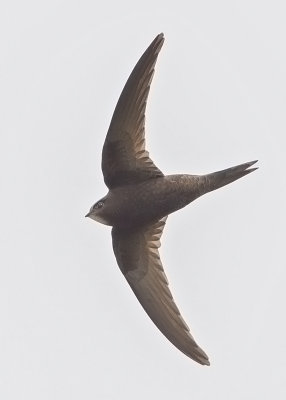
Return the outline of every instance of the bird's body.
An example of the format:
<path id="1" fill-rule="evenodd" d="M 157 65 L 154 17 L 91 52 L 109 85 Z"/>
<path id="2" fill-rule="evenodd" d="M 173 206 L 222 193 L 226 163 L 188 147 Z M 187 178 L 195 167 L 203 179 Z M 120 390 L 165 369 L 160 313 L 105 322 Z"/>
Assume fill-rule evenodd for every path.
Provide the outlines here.
<path id="1" fill-rule="evenodd" d="M 99 218 L 101 223 L 122 228 L 130 228 L 154 222 L 184 207 L 199 197 L 206 193 L 216 189 L 229 183 L 229 179 L 233 181 L 252 171 L 254 169 L 245 169 L 253 163 L 252 162 L 243 164 L 237 167 L 232 168 L 212 174 L 202 175 L 191 175 L 183 174 L 169 175 L 151 179 L 135 184 L 120 186 L 110 190 L 108 194 L 100 201 L 104 202 L 104 206 L 94 215 L 94 219 Z M 229 173 L 230 177 L 227 179 L 226 174 Z M 240 170 L 243 165 L 243 171 Z"/>
<path id="2" fill-rule="evenodd" d="M 129 228 L 151 223 L 168 215 L 187 205 L 200 195 L 198 189 L 201 181 L 199 176 L 185 175 L 171 175 L 163 177 L 155 178 L 135 184 L 122 186 L 111 189 L 102 201 L 104 202 L 104 207 L 94 216 L 103 219 L 106 225 L 114 226 L 122 228 Z"/>
<path id="3" fill-rule="evenodd" d="M 208 357 L 195 341 L 180 313 L 170 292 L 159 254 L 160 240 L 168 215 L 184 207 L 199 197 L 230 183 L 255 170 L 257 168 L 250 168 L 256 161 L 246 163 L 220 171 L 204 175 L 165 175 L 154 164 L 145 148 L 145 108 L 158 54 L 163 44 L 163 33 L 156 37 L 135 66 L 122 92 L 115 109 L 103 148 L 102 159 L 102 169 L 105 182 L 109 190 L 106 196 L 92 206 L 87 216 L 101 223 L 112 226 L 112 237 L 113 247 L 117 262 L 128 283 L 148 315 L 167 338 L 186 355 L 201 364 L 209 365 Z"/>

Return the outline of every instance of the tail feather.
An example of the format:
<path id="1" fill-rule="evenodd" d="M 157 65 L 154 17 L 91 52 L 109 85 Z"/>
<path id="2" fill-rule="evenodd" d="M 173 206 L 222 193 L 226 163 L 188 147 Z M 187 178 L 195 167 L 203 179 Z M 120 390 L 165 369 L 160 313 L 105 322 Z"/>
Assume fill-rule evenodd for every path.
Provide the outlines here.
<path id="1" fill-rule="evenodd" d="M 209 189 L 208 191 L 212 191 L 217 189 L 230 183 L 258 169 L 257 167 L 249 168 L 259 160 L 252 161 L 242 164 L 223 170 L 212 173 L 205 175 L 207 181 L 207 185 Z"/>

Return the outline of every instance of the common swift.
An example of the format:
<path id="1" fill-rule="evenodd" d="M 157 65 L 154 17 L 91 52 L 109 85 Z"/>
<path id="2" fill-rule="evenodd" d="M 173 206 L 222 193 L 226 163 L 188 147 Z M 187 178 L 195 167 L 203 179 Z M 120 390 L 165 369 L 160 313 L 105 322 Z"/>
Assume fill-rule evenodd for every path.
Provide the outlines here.
<path id="1" fill-rule="evenodd" d="M 252 172 L 258 168 L 250 168 L 257 160 L 205 175 L 166 175 L 154 164 L 145 148 L 145 114 L 146 104 L 157 58 L 165 39 L 161 32 L 153 41 L 138 61 L 127 81 L 120 96 L 113 114 L 102 151 L 102 170 L 105 183 L 109 190 L 107 195 L 94 204 L 86 216 L 106 225 L 112 226 L 112 240 L 114 253 L 119 267 L 137 298 L 153 322 L 172 344 L 190 358 L 203 365 L 210 365 L 208 357 L 195 341 L 174 300 L 168 285 L 168 281 L 163 269 L 159 254 L 160 240 L 168 215 L 184 207 L 199 197 L 230 183 Z"/>

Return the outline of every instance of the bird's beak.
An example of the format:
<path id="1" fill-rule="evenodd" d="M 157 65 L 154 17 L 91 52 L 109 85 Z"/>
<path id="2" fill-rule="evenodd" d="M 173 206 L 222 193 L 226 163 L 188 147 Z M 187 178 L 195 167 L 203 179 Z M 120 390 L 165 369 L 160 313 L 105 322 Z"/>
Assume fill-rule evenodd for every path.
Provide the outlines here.
<path id="1" fill-rule="evenodd" d="M 88 212 L 85 216 L 85 217 L 89 217 L 91 213 L 92 212 Z"/>

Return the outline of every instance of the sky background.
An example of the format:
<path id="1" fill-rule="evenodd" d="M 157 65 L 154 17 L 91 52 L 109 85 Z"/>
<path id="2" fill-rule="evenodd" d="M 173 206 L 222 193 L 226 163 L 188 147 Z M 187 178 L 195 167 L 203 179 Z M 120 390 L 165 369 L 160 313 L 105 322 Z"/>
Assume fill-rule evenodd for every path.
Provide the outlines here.
<path id="1" fill-rule="evenodd" d="M 0 201 L 0 397 L 5 400 L 158 399 L 283 400 L 286 394 L 286 302 L 285 211 L 286 193 L 285 170 L 285 109 L 286 103 L 285 2 L 276 0 L 202 1 L 69 1 L 51 0 L 47 2 L 14 0 L 1 2 L 0 19 L 0 128 L 1 132 L 0 161 L 1 196 Z M 156 164 L 165 173 L 207 173 L 259 158 L 259 171 L 205 196 L 169 218 L 162 238 L 161 257 L 176 301 L 195 338 L 210 357 L 211 367 L 203 367 L 186 357 L 170 344 L 147 317 L 118 268 L 112 251 L 110 229 L 84 217 L 92 204 L 107 193 L 101 173 L 101 150 L 116 102 L 125 82 L 136 62 L 152 40 L 159 32 L 164 32 L 166 40 L 158 60 L 147 108 L 147 148 Z"/>

